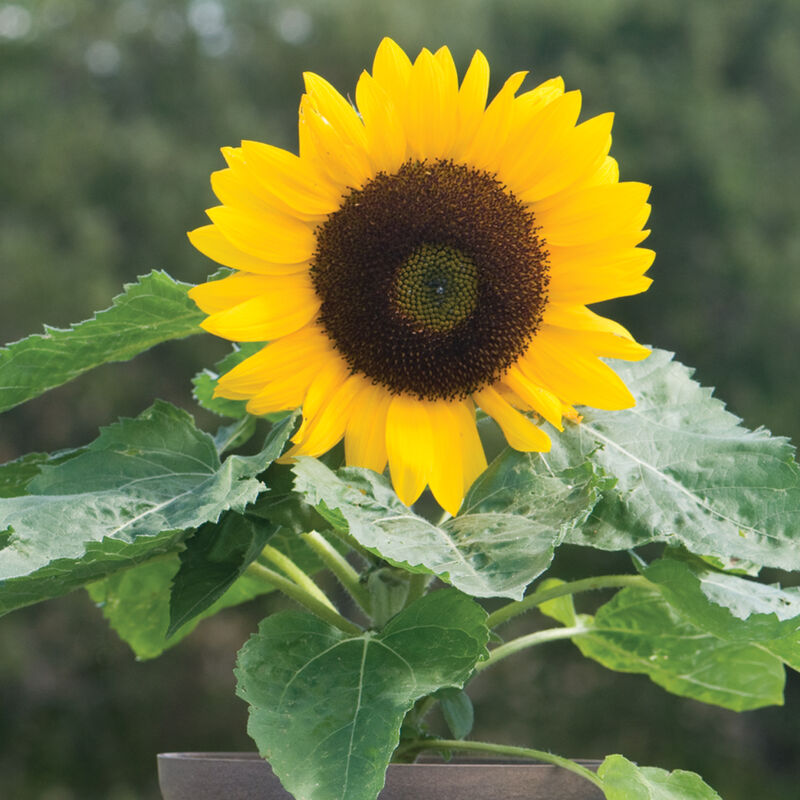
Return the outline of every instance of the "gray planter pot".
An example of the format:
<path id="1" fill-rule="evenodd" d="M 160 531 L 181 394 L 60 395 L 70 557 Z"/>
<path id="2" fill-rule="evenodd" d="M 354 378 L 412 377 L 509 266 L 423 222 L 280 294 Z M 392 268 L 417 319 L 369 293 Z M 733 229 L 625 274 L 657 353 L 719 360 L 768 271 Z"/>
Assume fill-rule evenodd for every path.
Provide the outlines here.
<path id="1" fill-rule="evenodd" d="M 505 763 L 494 761 L 472 761 L 468 762 L 430 762 L 390 765 L 385 786 L 379 800 L 603 800 L 603 794 L 589 782 L 574 774 L 551 765 L 530 763 Z M 253 753 L 168 753 L 158 755 L 159 781 L 164 800 L 291 800 L 291 796 L 284 790 L 266 762 Z M 592 769 L 600 762 L 580 762 Z"/>

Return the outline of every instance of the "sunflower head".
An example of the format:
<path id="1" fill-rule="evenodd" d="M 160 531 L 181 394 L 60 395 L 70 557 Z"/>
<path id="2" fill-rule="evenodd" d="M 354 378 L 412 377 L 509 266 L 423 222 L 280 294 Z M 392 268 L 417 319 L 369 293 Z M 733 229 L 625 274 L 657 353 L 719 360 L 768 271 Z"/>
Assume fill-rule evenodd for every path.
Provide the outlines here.
<path id="1" fill-rule="evenodd" d="M 498 422 L 511 448 L 545 452 L 551 440 L 537 423 L 541 418 L 561 430 L 563 418 L 576 419 L 575 404 L 617 410 L 635 404 L 630 392 L 603 358 L 642 359 L 649 354 L 622 326 L 587 309 L 588 304 L 645 291 L 654 253 L 638 246 L 646 236 L 648 185 L 619 181 L 617 163 L 610 155 L 612 114 L 604 114 L 578 124 L 580 93 L 566 92 L 560 77 L 519 93 L 525 73 L 513 74 L 488 104 L 489 67 L 482 53 L 476 52 L 461 82 L 448 49 L 422 50 L 413 63 L 391 39 L 382 40 L 371 73 L 363 72 L 357 83 L 354 106 L 321 77 L 306 73 L 299 122 L 299 156 L 257 141 L 222 150 L 228 166 L 211 177 L 220 205 L 207 211 L 212 223 L 188 234 L 196 248 L 235 273 L 196 287 L 189 293 L 207 314 L 205 329 L 233 341 L 269 343 L 218 380 L 217 395 L 246 400 L 253 415 L 302 406 L 303 421 L 288 455 L 321 455 L 344 438 L 346 463 L 382 472 L 388 464 L 397 495 L 410 506 L 427 485 L 444 509 L 455 515 L 469 486 L 487 465 L 475 423 L 476 406 Z"/>

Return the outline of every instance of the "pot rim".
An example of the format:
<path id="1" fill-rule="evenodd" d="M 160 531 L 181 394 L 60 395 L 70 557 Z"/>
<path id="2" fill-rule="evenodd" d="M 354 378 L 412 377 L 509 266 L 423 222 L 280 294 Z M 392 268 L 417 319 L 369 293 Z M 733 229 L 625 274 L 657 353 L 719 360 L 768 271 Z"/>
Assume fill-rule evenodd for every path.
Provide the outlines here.
<path id="1" fill-rule="evenodd" d="M 550 763 L 532 760 L 483 757 L 475 758 L 456 756 L 447 761 L 435 756 L 426 756 L 413 763 L 389 763 L 391 769 L 416 768 L 450 768 L 454 767 L 467 768 L 471 766 L 484 768 L 489 767 L 517 767 L 560 768 Z M 177 751 L 157 754 L 158 760 L 211 760 L 224 761 L 267 762 L 258 752 L 248 751 Z M 602 759 L 570 759 L 589 769 L 596 769 L 602 763 Z"/>

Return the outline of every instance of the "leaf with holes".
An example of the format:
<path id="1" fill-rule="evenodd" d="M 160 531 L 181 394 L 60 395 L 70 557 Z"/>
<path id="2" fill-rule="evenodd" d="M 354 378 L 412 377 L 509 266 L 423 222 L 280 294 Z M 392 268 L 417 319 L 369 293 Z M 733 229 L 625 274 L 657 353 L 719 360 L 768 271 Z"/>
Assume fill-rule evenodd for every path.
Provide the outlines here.
<path id="1" fill-rule="evenodd" d="M 588 469 L 568 479 L 536 473 L 527 454 L 501 456 L 465 500 L 465 512 L 439 525 L 432 524 L 405 506 L 397 497 L 387 479 L 369 470 L 346 468 L 333 472 L 316 460 L 300 458 L 294 468 L 296 489 L 335 527 L 344 528 L 364 547 L 394 564 L 418 572 L 432 572 L 459 589 L 475 597 L 501 596 L 520 600 L 527 585 L 550 565 L 554 550 L 568 528 L 584 520 L 598 498 L 594 473 Z"/>
<path id="2" fill-rule="evenodd" d="M 642 573 L 657 585 L 667 601 L 684 616 L 700 627 L 723 639 L 748 642 L 782 638 L 797 632 L 800 627 L 800 590 L 762 584 L 752 580 L 706 568 L 703 564 L 679 558 L 665 558 L 652 562 Z"/>
<path id="3" fill-rule="evenodd" d="M 615 362 L 613 366 L 637 397 L 635 408 L 614 412 L 583 409 L 583 422 L 553 436 L 553 448 L 548 457 L 551 464 L 574 463 L 583 456 L 591 459 L 601 471 L 617 479 L 614 488 L 606 491 L 586 524 L 566 535 L 569 542 L 611 550 L 630 548 L 656 540 L 681 543 L 693 553 L 739 559 L 786 569 L 800 569 L 800 472 L 787 439 L 772 436 L 764 429 L 749 431 L 706 389 L 690 379 L 691 370 L 672 360 L 671 354 L 656 350 L 646 361 L 635 363 Z"/>
<path id="4" fill-rule="evenodd" d="M 281 452 L 291 430 L 293 418 L 274 428 L 260 453 L 252 456 L 231 456 L 221 463 L 211 436 L 197 429 L 190 415 L 161 400 L 135 419 L 125 419 L 106 428 L 82 453 L 61 464 L 41 467 L 40 474 L 28 484 L 29 495 L 0 499 L 0 613 L 57 595 L 177 548 L 188 530 L 217 519 L 227 509 L 243 511 L 264 487 L 256 478 Z"/>

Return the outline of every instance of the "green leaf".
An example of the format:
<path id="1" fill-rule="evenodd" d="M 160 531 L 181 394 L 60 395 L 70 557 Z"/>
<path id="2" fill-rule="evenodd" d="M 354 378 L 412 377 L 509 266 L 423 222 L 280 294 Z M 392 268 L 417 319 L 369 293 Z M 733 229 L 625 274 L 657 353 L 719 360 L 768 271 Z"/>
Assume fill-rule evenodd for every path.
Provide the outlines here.
<path id="1" fill-rule="evenodd" d="M 269 616 L 240 651 L 237 670 L 238 693 L 250 706 L 249 733 L 288 791 L 304 800 L 374 800 L 383 785 L 385 770 L 398 741 L 402 720 L 417 699 L 446 686 L 460 687 L 471 673 L 476 662 L 485 656 L 488 633 L 484 609 L 465 595 L 445 589 L 423 597 L 392 619 L 382 631 L 351 636 L 308 614 L 292 610 Z"/>
<path id="2" fill-rule="evenodd" d="M 474 711 L 472 703 L 469 697 L 463 689 L 455 688 L 444 688 L 436 692 L 435 696 L 439 701 L 444 719 L 454 738 L 463 740 L 471 732 L 474 721 Z"/>
<path id="3" fill-rule="evenodd" d="M 700 564 L 674 558 L 664 558 L 649 565 L 642 573 L 657 585 L 667 601 L 685 617 L 701 628 L 721 638 L 734 641 L 751 641 L 783 638 L 800 629 L 800 591 L 788 590 L 705 568 Z"/>
<path id="4" fill-rule="evenodd" d="M 125 285 L 125 293 L 114 298 L 112 307 L 66 330 L 46 327 L 44 335 L 36 334 L 0 349 L 0 411 L 7 410 L 104 363 L 127 360 L 161 342 L 200 333 L 199 323 L 205 316 L 187 295 L 191 285 L 176 281 L 164 272 L 154 271 L 140 278 L 138 283 Z"/>
<path id="5" fill-rule="evenodd" d="M 193 388 L 193 396 L 199 405 L 216 414 L 237 419 L 246 416 L 246 400 L 232 400 L 213 396 L 219 377 L 232 369 L 247 358 L 264 348 L 265 342 L 254 342 L 236 345 L 232 351 L 216 364 L 213 371 L 207 369 L 197 373 L 192 380 Z"/>
<path id="6" fill-rule="evenodd" d="M 586 525 L 568 535 L 569 542 L 611 550 L 625 549 L 656 540 L 679 542 L 696 554 L 730 557 L 786 569 L 800 569 L 800 469 L 793 459 L 793 449 L 784 438 L 772 437 L 764 428 L 752 432 L 742 427 L 738 418 L 726 411 L 723 404 L 691 379 L 691 370 L 672 360 L 671 354 L 656 350 L 647 360 L 637 363 L 614 362 L 614 368 L 638 398 L 636 408 L 615 412 L 582 409 L 583 422 L 553 436 L 553 449 L 548 458 L 552 462 L 590 457 L 606 473 L 618 479 L 615 488 L 606 492 Z"/>
<path id="7" fill-rule="evenodd" d="M 269 586 L 262 581 L 244 576 L 236 581 L 224 594 L 202 612 L 194 617 L 175 634 L 168 639 L 170 587 L 180 565 L 178 553 L 170 553 L 162 558 L 153 560 L 126 570 L 122 570 L 100 581 L 91 584 L 86 587 L 92 600 L 98 605 L 111 626 L 130 647 L 139 660 L 152 659 L 174 646 L 194 630 L 201 621 L 227 607 L 240 604 L 271 590 Z"/>
<path id="8" fill-rule="evenodd" d="M 176 631 L 210 606 L 243 574 L 245 570 L 259 555 L 276 529 L 264 520 L 251 519 L 233 512 L 227 512 L 219 523 L 207 523 L 199 528 L 195 534 L 187 540 L 185 549 L 180 555 L 180 569 L 174 579 L 170 602 L 170 624 L 167 630 L 167 637 L 171 637 Z"/>
<path id="9" fill-rule="evenodd" d="M 781 659 L 785 664 L 796 671 L 800 671 L 800 634 L 793 634 L 793 635 L 774 640 L 763 642 L 759 642 L 758 646 Z"/>
<path id="10" fill-rule="evenodd" d="M 601 764 L 597 773 L 603 783 L 603 790 L 607 800 L 721 800 L 720 796 L 695 773 L 679 770 L 668 772 L 662 769 L 650 767 L 640 767 L 620 755 L 609 755 Z"/>
<path id="11" fill-rule="evenodd" d="M 414 513 L 398 499 L 387 479 L 369 470 L 344 468 L 335 473 L 316 460 L 300 458 L 295 466 L 296 487 L 334 527 L 345 528 L 364 547 L 392 563 L 417 572 L 431 572 L 472 596 L 502 596 L 520 600 L 527 585 L 550 565 L 554 550 L 569 526 L 585 519 L 597 498 L 593 472 L 585 471 L 580 486 L 549 475 L 540 475 L 528 467 L 531 462 L 524 453 L 520 459 L 508 453 L 492 465 L 490 475 L 465 498 L 465 513 L 436 526 Z M 505 493 L 514 496 L 516 505 L 495 499 Z M 528 516 L 523 516 L 520 508 L 524 502 Z"/>
<path id="12" fill-rule="evenodd" d="M 540 603 L 537 607 L 540 612 L 558 621 L 566 627 L 571 627 L 577 625 L 577 618 L 572 595 L 565 595 Z M 537 584 L 536 591 L 545 591 L 565 584 L 565 581 L 557 578 L 548 578 Z"/>
<path id="13" fill-rule="evenodd" d="M 572 638 L 585 656 L 592 658 L 612 670 L 646 674 L 654 682 L 672 693 L 738 711 L 783 703 L 784 670 L 778 658 L 757 645 L 720 640 L 680 616 L 657 591 L 630 587 L 619 592 L 597 612 L 596 617 L 580 617 L 589 630 Z"/>
<path id="14" fill-rule="evenodd" d="M 231 456 L 221 464 L 211 437 L 196 428 L 189 414 L 161 401 L 134 419 L 125 419 L 102 430 L 100 436 L 78 456 L 56 466 L 44 466 L 28 487 L 31 495 L 0 499 L 0 530 L 10 533 L 0 552 L 0 613 L 67 592 L 72 589 L 177 548 L 187 530 L 217 519 L 227 509 L 243 511 L 264 486 L 254 477 L 280 452 L 294 420 L 277 427 L 261 452 L 253 456 Z"/>
<path id="15" fill-rule="evenodd" d="M 65 450 L 53 454 L 43 453 L 30 453 L 15 460 L 0 465 L 0 498 L 21 496 L 27 493 L 27 487 L 40 472 L 42 467 L 49 464 L 54 465 L 64 462 L 78 455 L 82 450 Z"/>

